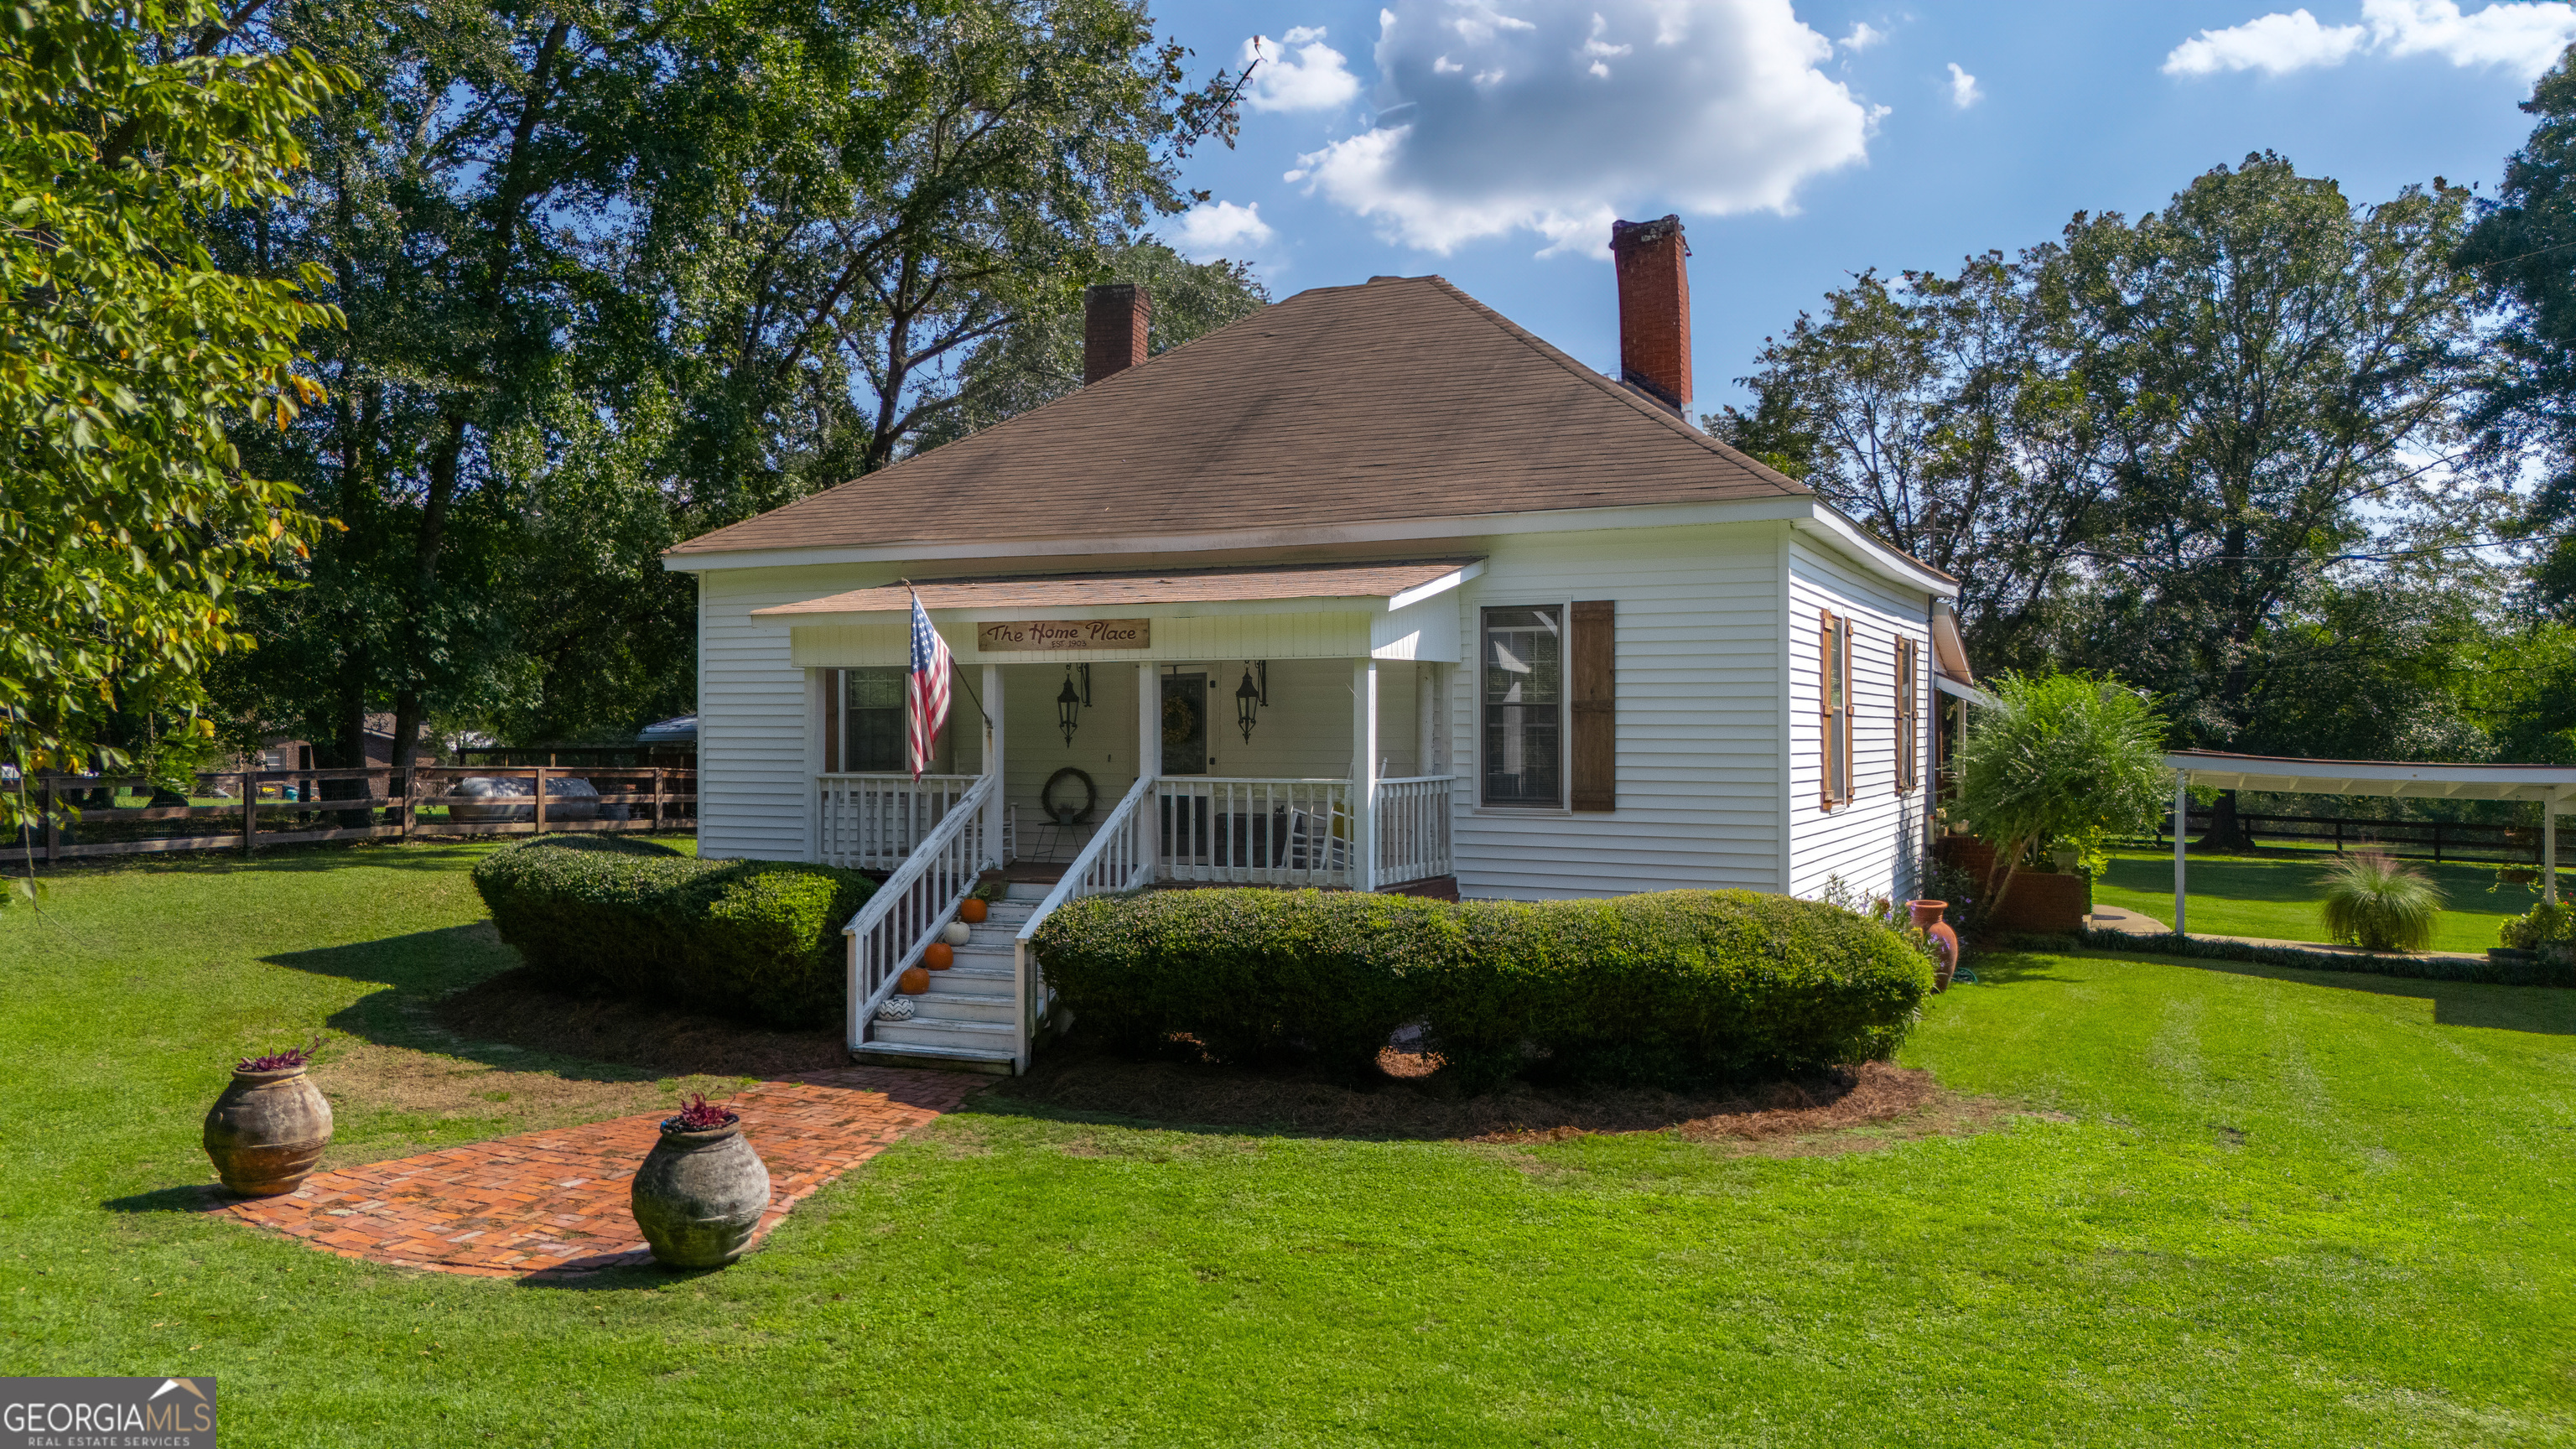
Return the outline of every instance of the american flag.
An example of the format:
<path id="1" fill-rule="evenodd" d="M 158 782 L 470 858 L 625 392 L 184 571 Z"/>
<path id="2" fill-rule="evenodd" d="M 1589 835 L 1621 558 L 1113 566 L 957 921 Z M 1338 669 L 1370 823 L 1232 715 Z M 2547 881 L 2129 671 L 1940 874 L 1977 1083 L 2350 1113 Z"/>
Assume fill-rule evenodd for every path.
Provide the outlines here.
<path id="1" fill-rule="evenodd" d="M 951 700 L 952 656 L 943 639 L 933 628 L 916 592 L 912 597 L 910 668 L 907 692 L 907 761 L 915 781 L 930 766 L 936 737 L 947 721 Z"/>

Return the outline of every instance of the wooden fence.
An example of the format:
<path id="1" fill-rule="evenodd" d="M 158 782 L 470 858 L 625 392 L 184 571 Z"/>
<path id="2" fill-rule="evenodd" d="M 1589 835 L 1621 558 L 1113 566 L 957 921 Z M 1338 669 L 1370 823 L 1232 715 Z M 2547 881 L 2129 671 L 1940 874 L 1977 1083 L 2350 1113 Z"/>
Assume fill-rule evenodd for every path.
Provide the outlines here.
<path id="1" fill-rule="evenodd" d="M 30 804 L 42 804 L 46 823 L 0 851 L 0 863 L 174 851 L 232 849 L 251 854 L 265 846 L 334 840 L 695 829 L 696 771 L 663 767 L 480 767 L 416 766 L 228 772 L 198 776 L 193 796 L 220 798 L 232 787 L 227 803 L 106 807 L 82 803 L 152 788 L 142 777 L 39 775 L 26 781 Z M 527 781 L 531 795 L 468 797 L 449 794 L 456 781 L 471 777 Z M 548 797 L 548 784 L 569 779 L 588 781 L 598 795 Z M 457 819 L 459 805 L 480 807 L 481 819 Z M 516 819 L 487 818 L 499 810 L 527 813 Z M 56 806 L 69 805 L 77 818 L 67 825 Z"/>
<path id="2" fill-rule="evenodd" d="M 2240 813 L 2236 818 L 2257 844 L 2326 847 L 2339 852 L 2365 849 L 2397 857 L 2443 861 L 2538 863 L 2543 835 L 2537 826 L 2410 820 L 2275 815 Z M 2196 809 L 2189 812 L 2188 828 L 2195 837 L 2210 827 L 2215 812 Z M 2173 818 L 2168 810 L 2155 838 L 2156 849 L 2168 848 Z"/>

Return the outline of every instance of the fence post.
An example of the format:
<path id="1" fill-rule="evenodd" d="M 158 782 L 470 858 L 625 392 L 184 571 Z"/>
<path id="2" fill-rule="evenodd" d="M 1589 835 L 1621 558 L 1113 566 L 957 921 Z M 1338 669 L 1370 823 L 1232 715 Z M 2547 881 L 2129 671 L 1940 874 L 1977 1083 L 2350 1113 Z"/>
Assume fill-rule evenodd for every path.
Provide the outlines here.
<path id="1" fill-rule="evenodd" d="M 257 793 L 257 782 L 254 773 L 245 771 L 241 777 L 243 812 L 243 851 L 246 856 L 252 854 L 255 848 Z"/>
<path id="2" fill-rule="evenodd" d="M 535 790 L 534 833 L 541 836 L 545 832 L 547 824 L 546 788 L 548 781 L 549 769 L 543 765 L 535 768 Z"/>
<path id="3" fill-rule="evenodd" d="M 657 833 L 662 827 L 663 813 L 664 771 L 663 767 L 655 766 L 652 771 L 651 825 Z"/>

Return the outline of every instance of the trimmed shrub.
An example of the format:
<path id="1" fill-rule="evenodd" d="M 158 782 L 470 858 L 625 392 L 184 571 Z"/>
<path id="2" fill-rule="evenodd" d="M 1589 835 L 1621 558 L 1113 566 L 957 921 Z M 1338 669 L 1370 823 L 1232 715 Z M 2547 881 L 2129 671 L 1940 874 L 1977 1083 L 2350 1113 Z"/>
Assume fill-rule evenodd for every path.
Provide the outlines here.
<path id="1" fill-rule="evenodd" d="M 828 867 L 782 862 L 701 860 L 646 842 L 587 836 L 541 837 L 495 852 L 477 865 L 473 877 L 503 940 L 517 948 L 534 974 L 558 989 L 674 1004 L 783 1025 L 837 1022 L 844 1007 L 845 950 L 841 929 L 874 890 L 866 876 Z"/>
<path id="2" fill-rule="evenodd" d="M 1887 927 L 1821 903 L 1743 892 L 1672 892 L 1587 901 L 1454 903 L 1361 893 L 1195 890 L 1085 899 L 1057 911 L 1033 942 L 1055 987 L 1079 1016 L 1131 1050 L 1183 1032 L 1224 1061 L 1306 1054 L 1351 1070 L 1370 1062 L 1396 1026 L 1420 1021 L 1456 1079 L 1478 1090 L 1522 1072 L 1570 1079 L 1678 1084 L 1886 1056 L 1903 1039 L 1932 983 L 1930 963 Z"/>

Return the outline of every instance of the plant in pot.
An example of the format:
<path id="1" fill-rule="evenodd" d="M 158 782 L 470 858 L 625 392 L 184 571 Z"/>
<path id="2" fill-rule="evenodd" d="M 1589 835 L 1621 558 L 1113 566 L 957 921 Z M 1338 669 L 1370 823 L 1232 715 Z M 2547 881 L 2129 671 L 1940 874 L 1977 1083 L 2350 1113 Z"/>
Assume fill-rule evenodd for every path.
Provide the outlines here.
<path id="1" fill-rule="evenodd" d="M 2438 887 L 2418 869 L 2376 852 L 2360 852 L 2334 862 L 2321 872 L 2323 921 L 2331 939 L 2376 951 L 2421 951 L 2429 946 L 2444 899 Z"/>
<path id="2" fill-rule="evenodd" d="M 2042 841 L 2074 852 L 2077 864 L 2101 859 L 2107 838 L 2148 831 L 2160 818 L 2172 776 L 2163 763 L 2164 721 L 2146 696 L 2107 678 L 2071 673 L 2046 677 L 2006 674 L 1990 683 L 1997 705 L 1980 711 L 1955 759 L 1961 789 L 1953 811 L 1994 849 L 1997 878 L 1987 883 L 1985 909 L 1997 909 L 2009 895 L 2015 873 Z"/>
<path id="3" fill-rule="evenodd" d="M 747 1248 L 772 1195 L 767 1167 L 741 1133 L 739 1117 L 695 1094 L 678 1114 L 660 1123 L 660 1138 L 632 1179 L 631 1211 L 656 1259 L 669 1267 L 716 1268 L 736 1260 Z"/>
<path id="4" fill-rule="evenodd" d="M 202 1142 L 225 1188 L 237 1194 L 254 1198 L 294 1193 L 319 1160 L 332 1137 L 333 1119 L 328 1102 L 306 1075 L 321 1042 L 318 1036 L 310 1045 L 239 1060 L 230 1082 L 205 1117 Z"/>

